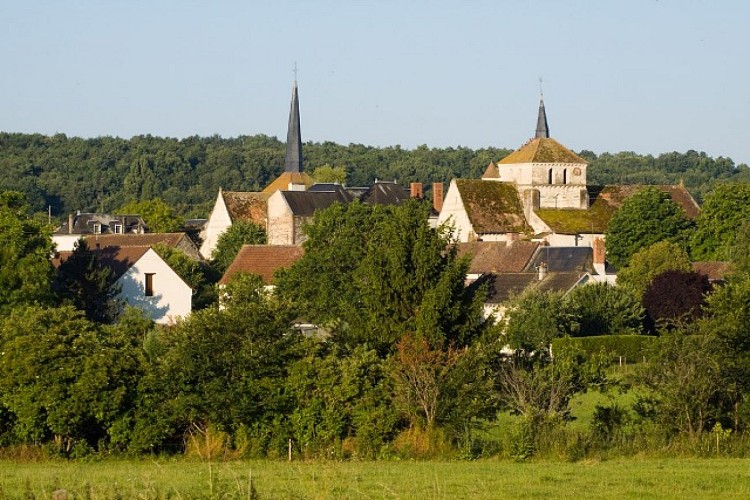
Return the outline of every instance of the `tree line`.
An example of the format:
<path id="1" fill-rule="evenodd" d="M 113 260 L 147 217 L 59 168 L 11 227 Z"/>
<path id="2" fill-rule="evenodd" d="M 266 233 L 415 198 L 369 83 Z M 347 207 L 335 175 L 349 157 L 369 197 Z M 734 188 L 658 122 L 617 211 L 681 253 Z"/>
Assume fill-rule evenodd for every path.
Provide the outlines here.
<path id="1" fill-rule="evenodd" d="M 218 190 L 259 191 L 283 171 L 285 145 L 278 138 L 260 135 L 231 138 L 194 136 L 181 139 L 141 136 L 125 139 L 113 137 L 81 138 L 59 134 L 48 136 L 38 134 L 0 133 L 0 168 L 4 174 L 0 180 L 0 190 L 14 190 L 25 194 L 34 211 L 44 213 L 50 212 L 60 221 L 75 210 L 112 212 L 126 204 L 160 198 L 172 206 L 180 217 L 207 217 Z M 332 142 L 310 143 L 304 145 L 306 169 L 312 172 L 320 168 L 321 179 L 327 179 L 331 169 L 343 169 L 346 183 L 352 186 L 370 185 L 375 179 L 395 180 L 404 185 L 410 182 L 448 182 L 454 178 L 479 178 L 490 161 L 498 161 L 510 153 L 512 149 L 491 147 L 475 149 L 465 147 L 431 148 L 423 145 L 411 150 L 399 146 L 375 147 L 358 144 L 341 145 Z M 590 151 L 581 151 L 580 155 L 590 162 L 589 178 L 591 184 L 671 184 L 682 182 L 700 199 L 718 181 L 749 181 L 750 175 L 746 164 L 737 165 L 729 158 L 708 156 L 704 153 L 690 150 L 684 153 L 672 152 L 654 156 L 629 152 L 596 154 Z"/>

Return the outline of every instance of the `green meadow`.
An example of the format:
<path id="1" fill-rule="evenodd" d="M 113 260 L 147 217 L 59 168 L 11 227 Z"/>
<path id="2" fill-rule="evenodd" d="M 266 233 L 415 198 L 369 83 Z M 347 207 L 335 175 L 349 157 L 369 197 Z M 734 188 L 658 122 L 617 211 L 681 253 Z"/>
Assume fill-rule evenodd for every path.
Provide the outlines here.
<path id="1" fill-rule="evenodd" d="M 210 463 L 180 459 L 16 462 L 0 461 L 0 498 L 87 498 L 91 499 L 128 498 L 152 499 L 173 498 L 279 498 L 287 499 L 392 498 L 406 499 L 555 498 L 750 498 L 750 461 L 741 459 L 634 459 L 570 463 L 538 461 L 522 463 L 489 460 L 444 462 L 432 461 L 325 462 L 237 461 Z"/>

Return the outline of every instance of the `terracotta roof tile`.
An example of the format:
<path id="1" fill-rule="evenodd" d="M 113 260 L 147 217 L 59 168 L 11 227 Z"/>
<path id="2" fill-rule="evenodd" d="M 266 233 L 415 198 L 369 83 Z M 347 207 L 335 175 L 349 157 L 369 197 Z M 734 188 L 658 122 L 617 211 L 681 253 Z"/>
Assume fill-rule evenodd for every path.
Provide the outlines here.
<path id="1" fill-rule="evenodd" d="M 302 257 L 304 251 L 302 247 L 289 245 L 282 246 L 260 245 L 244 245 L 219 282 L 221 284 L 227 284 L 235 274 L 242 272 L 260 275 L 266 285 L 273 283 L 274 274 L 278 269 L 287 268 Z"/>
<path id="2" fill-rule="evenodd" d="M 723 281 L 732 270 L 732 265 L 730 262 L 716 261 L 701 261 L 697 262 L 693 262 L 692 265 L 695 271 L 708 277 L 710 282 L 719 281 Z"/>
<path id="3" fill-rule="evenodd" d="M 498 179 L 500 176 L 498 166 L 494 162 L 490 162 L 487 167 L 482 176 L 482 179 Z"/>
<path id="4" fill-rule="evenodd" d="M 563 163 L 586 164 L 586 161 L 565 147 L 554 139 L 550 138 L 534 138 L 512 153 L 499 161 L 500 165 L 527 163 Z"/>
<path id="5" fill-rule="evenodd" d="M 469 273 L 475 274 L 494 273 L 518 273 L 524 270 L 539 244 L 535 242 L 525 241 L 516 241 L 512 242 L 479 242 L 461 243 L 457 245 L 459 255 L 471 255 Z"/>
<path id="6" fill-rule="evenodd" d="M 113 234 L 91 235 L 86 236 L 85 239 L 90 248 L 95 248 L 97 244 L 101 247 L 112 246 L 142 246 L 149 247 L 160 243 L 170 247 L 176 247 L 183 238 L 187 238 L 186 233 L 145 233 L 141 234 Z"/>
<path id="7" fill-rule="evenodd" d="M 531 228 L 524 217 L 523 208 L 516 187 L 512 184 L 494 181 L 488 181 L 473 179 L 456 179 L 455 181 L 468 217 L 472 224 L 474 231 L 478 234 L 517 233 L 531 233 Z"/>

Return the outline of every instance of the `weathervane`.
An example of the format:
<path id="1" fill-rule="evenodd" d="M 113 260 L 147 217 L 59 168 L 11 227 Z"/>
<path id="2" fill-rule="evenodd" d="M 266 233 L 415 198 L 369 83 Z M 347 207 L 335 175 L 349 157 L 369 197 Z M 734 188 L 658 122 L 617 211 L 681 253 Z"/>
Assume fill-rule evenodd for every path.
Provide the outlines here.
<path id="1" fill-rule="evenodd" d="M 543 98 L 543 88 L 542 83 L 543 85 L 543 81 L 542 77 L 539 77 L 539 82 L 540 96 L 542 100 Z"/>
<path id="2" fill-rule="evenodd" d="M 297 63 L 295 60 L 293 71 L 294 75 L 294 79 L 295 85 L 297 82 L 297 76 L 298 72 Z"/>

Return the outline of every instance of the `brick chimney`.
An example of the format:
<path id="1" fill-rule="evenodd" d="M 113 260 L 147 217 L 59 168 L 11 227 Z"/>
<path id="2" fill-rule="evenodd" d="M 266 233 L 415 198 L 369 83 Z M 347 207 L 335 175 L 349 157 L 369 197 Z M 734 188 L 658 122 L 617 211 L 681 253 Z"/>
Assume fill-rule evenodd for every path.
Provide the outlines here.
<path id="1" fill-rule="evenodd" d="M 606 257 L 605 246 L 604 240 L 600 238 L 595 238 L 593 241 L 593 263 L 594 271 L 598 274 L 604 276 L 605 274 L 605 261 Z"/>
<path id="2" fill-rule="evenodd" d="M 444 186 L 442 182 L 433 183 L 432 189 L 433 203 L 433 207 L 435 211 L 439 213 L 442 211 L 444 195 Z"/>
<path id="3" fill-rule="evenodd" d="M 411 183 L 410 184 L 410 198 L 415 198 L 422 199 L 423 197 L 423 188 L 422 183 L 418 182 L 413 182 Z"/>

